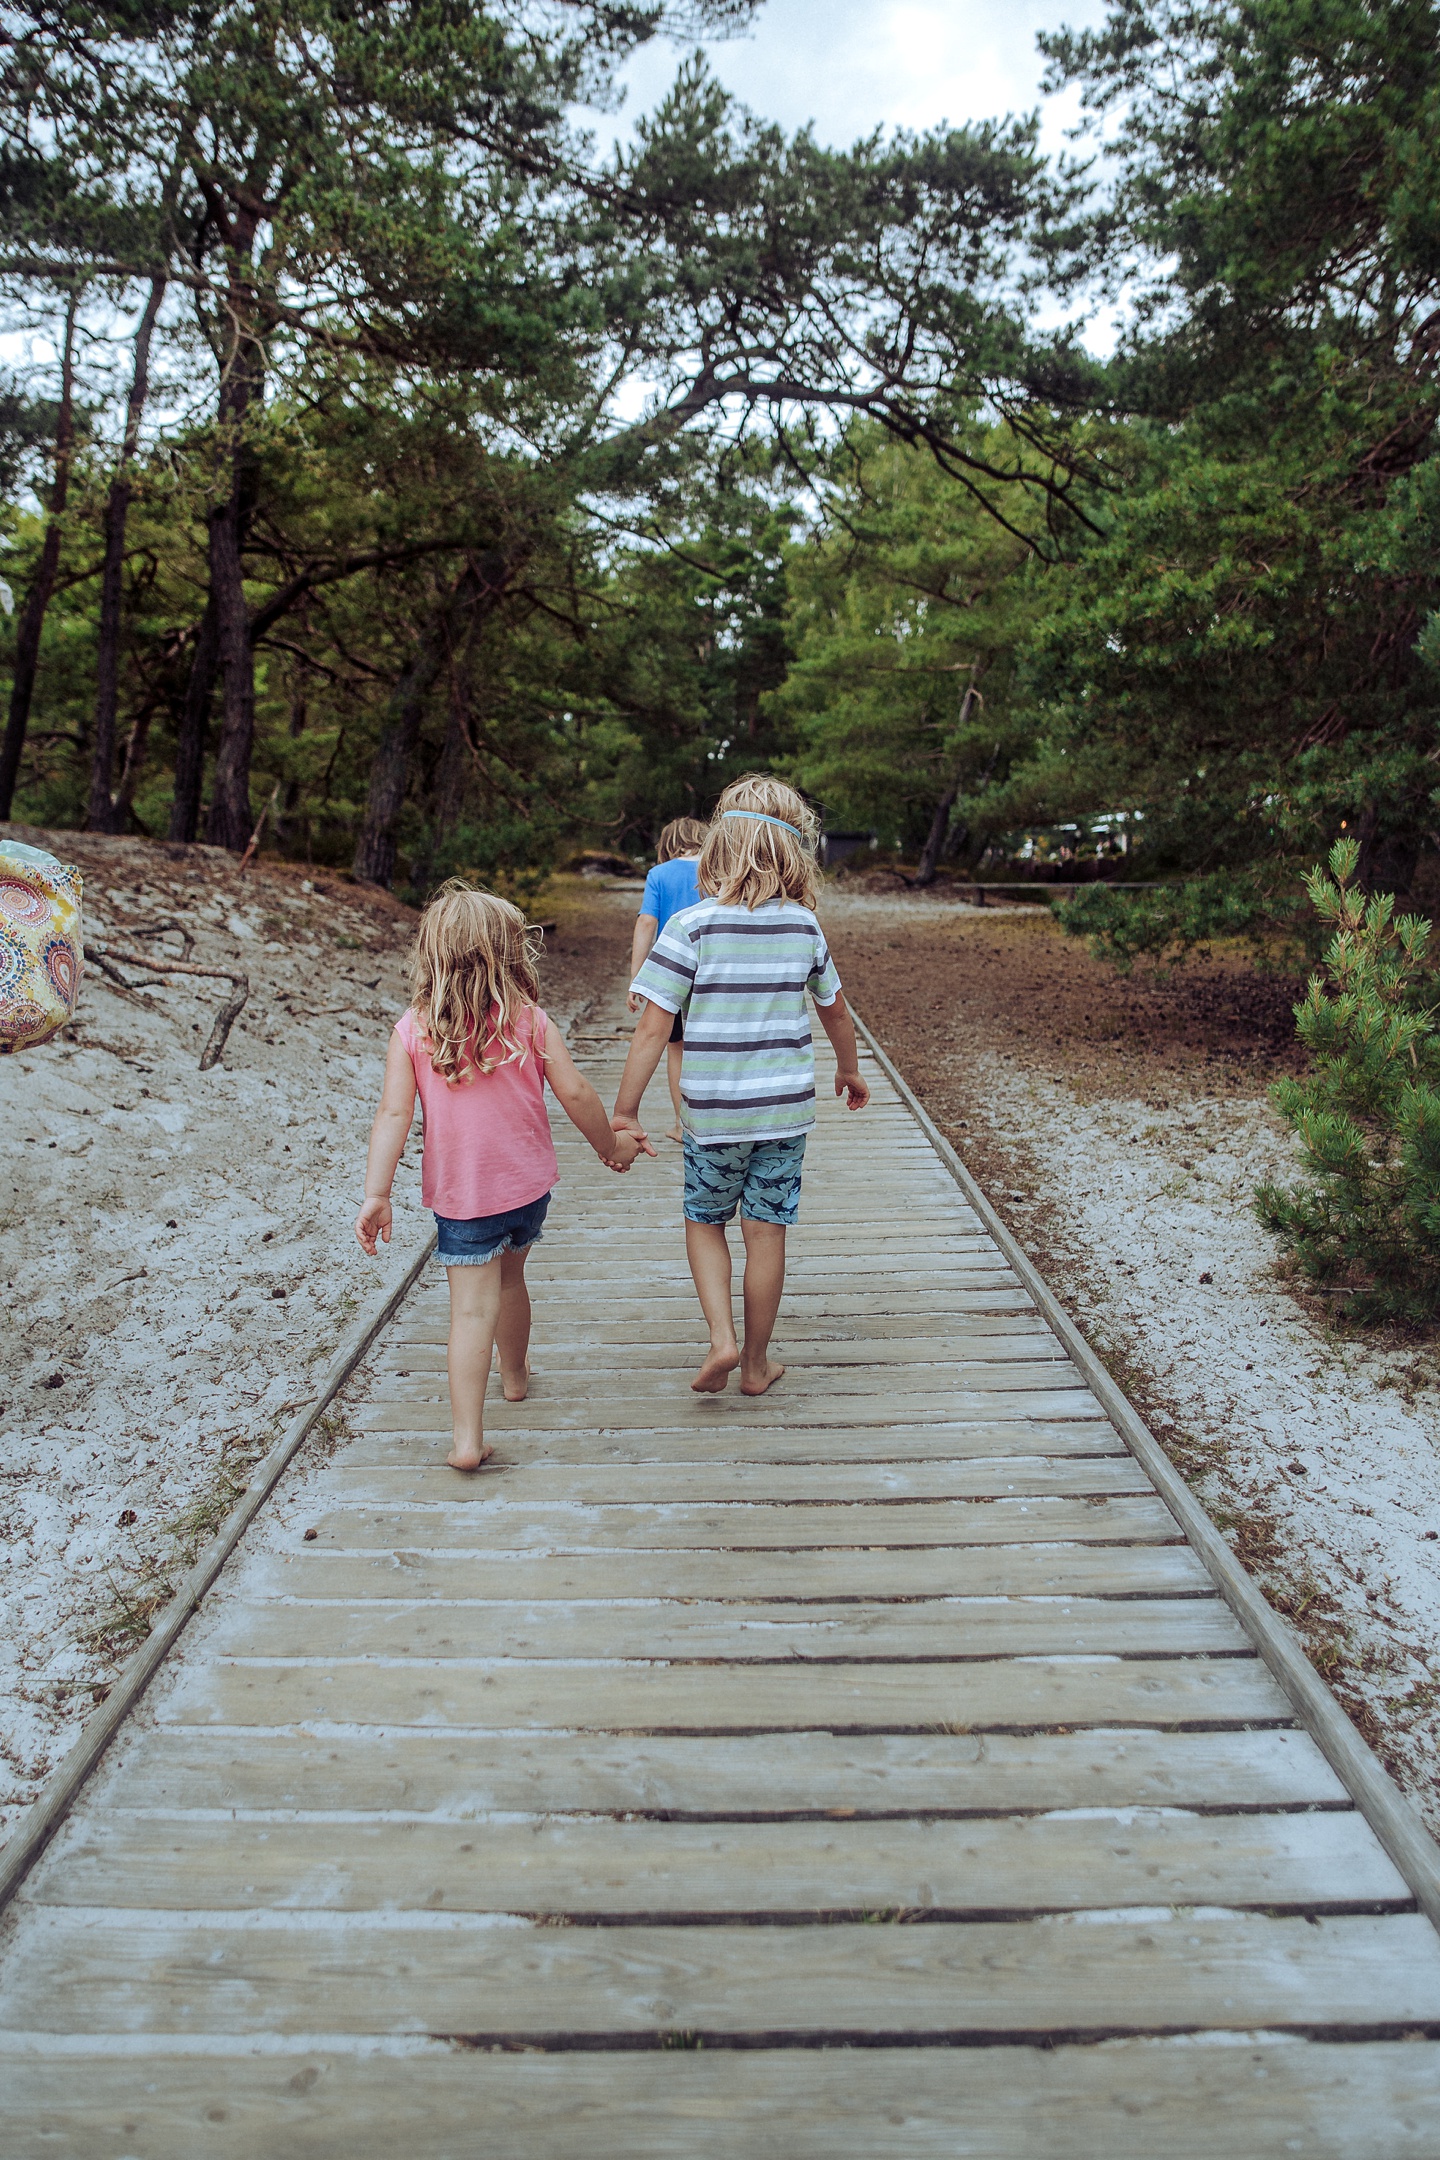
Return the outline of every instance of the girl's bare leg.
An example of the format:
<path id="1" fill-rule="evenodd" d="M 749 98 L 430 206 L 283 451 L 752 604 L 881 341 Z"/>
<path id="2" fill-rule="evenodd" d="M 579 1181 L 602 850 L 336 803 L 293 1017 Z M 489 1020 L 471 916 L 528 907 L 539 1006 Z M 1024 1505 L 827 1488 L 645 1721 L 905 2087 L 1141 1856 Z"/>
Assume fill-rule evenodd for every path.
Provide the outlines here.
<path id="1" fill-rule="evenodd" d="M 696 1392 L 721 1392 L 726 1387 L 729 1374 L 741 1363 L 732 1309 L 731 1257 L 724 1227 L 685 1220 L 687 1257 L 711 1338 L 711 1348 L 691 1384 Z"/>
<path id="2" fill-rule="evenodd" d="M 496 1340 L 505 1401 L 522 1402 L 527 1395 L 530 1375 L 528 1354 L 531 1326 L 531 1304 L 525 1277 L 525 1267 L 531 1247 L 509 1251 L 500 1255 L 500 1293 Z"/>
<path id="3" fill-rule="evenodd" d="M 446 1463 L 459 1470 L 476 1470 L 494 1451 L 484 1440 L 483 1417 L 485 1396 L 501 1300 L 501 1263 L 499 1257 L 480 1266 L 454 1266 L 447 1269 L 450 1291 L 450 1324 L 447 1363 L 452 1416 L 453 1444 Z"/>
<path id="4" fill-rule="evenodd" d="M 784 1374 L 785 1366 L 769 1357 L 769 1347 L 782 1295 L 785 1275 L 786 1233 L 783 1225 L 741 1217 L 741 1227 L 747 1253 L 743 1285 L 744 1343 L 741 1361 L 741 1393 L 761 1395 Z"/>
<path id="5" fill-rule="evenodd" d="M 678 1144 L 683 1142 L 683 1132 L 681 1108 L 680 1080 L 683 1058 L 683 1043 L 672 1042 L 667 1045 L 667 1075 L 674 1116 L 672 1126 L 668 1129 L 667 1136 Z"/>

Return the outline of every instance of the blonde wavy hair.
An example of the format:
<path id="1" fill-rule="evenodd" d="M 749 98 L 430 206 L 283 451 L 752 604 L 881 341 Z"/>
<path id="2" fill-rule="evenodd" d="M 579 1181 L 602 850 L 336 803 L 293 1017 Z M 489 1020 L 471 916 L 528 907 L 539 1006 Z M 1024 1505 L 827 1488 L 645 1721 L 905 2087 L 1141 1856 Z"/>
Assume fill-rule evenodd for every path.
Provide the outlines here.
<path id="1" fill-rule="evenodd" d="M 658 865 L 684 856 L 700 853 L 707 836 L 708 828 L 702 820 L 687 817 L 670 820 L 661 830 L 656 845 L 656 860 Z"/>
<path id="2" fill-rule="evenodd" d="M 487 1077 L 501 1064 L 524 1060 L 529 1046 L 521 1043 L 516 1032 L 522 1012 L 538 1003 L 540 983 L 536 964 L 540 933 L 527 924 L 521 910 L 503 898 L 453 879 L 441 887 L 422 914 L 411 958 L 410 980 L 412 1008 L 425 1032 L 433 1068 L 452 1085 L 469 1079 L 474 1070 Z M 476 1055 L 492 1037 L 505 1053 L 499 1060 Z"/>
<path id="3" fill-rule="evenodd" d="M 772 775 L 748 774 L 730 784 L 722 793 L 698 863 L 697 880 L 700 891 L 726 904 L 752 908 L 772 898 L 786 898 L 813 909 L 817 890 L 816 846 L 819 830 L 819 818 L 796 790 Z"/>

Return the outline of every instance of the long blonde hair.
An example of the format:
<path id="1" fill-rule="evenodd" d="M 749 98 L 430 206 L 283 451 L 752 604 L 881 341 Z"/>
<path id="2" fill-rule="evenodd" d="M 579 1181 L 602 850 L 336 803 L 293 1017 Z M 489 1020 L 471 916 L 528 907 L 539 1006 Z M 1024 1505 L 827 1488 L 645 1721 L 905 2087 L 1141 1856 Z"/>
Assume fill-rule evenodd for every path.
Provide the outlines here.
<path id="1" fill-rule="evenodd" d="M 523 1061 L 529 1046 L 520 1042 L 516 1028 L 523 1012 L 537 1003 L 540 989 L 536 960 L 540 933 L 528 926 L 521 910 L 502 898 L 453 878 L 440 888 L 422 914 L 411 958 L 411 1003 L 426 1036 L 433 1068 L 451 1084 L 467 1080 L 475 1069 L 487 1077 L 502 1063 Z M 500 1060 L 477 1055 L 493 1037 L 505 1053 Z"/>
<path id="2" fill-rule="evenodd" d="M 817 872 L 815 854 L 820 820 L 796 790 L 770 774 L 749 774 L 730 784 L 722 793 L 696 869 L 699 889 L 726 904 L 753 907 L 773 898 L 791 899 L 810 909 L 815 905 Z"/>
<path id="3" fill-rule="evenodd" d="M 707 827 L 703 821 L 688 816 L 670 820 L 661 830 L 656 845 L 656 860 L 659 865 L 684 856 L 699 854 L 707 836 Z"/>

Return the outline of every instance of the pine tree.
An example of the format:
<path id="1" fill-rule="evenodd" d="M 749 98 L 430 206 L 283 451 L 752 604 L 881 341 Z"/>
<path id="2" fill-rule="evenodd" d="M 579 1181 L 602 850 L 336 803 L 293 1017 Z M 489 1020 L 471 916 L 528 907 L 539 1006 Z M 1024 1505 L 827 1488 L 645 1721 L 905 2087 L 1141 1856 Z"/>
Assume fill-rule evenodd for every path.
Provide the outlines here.
<path id="1" fill-rule="evenodd" d="M 1298 1136 L 1303 1163 L 1318 1183 L 1292 1191 L 1267 1182 L 1257 1189 L 1256 1212 L 1288 1244 L 1303 1271 L 1317 1282 L 1342 1281 L 1353 1290 L 1349 1310 L 1356 1319 L 1431 1320 L 1440 1310 L 1440 987 L 1428 950 L 1431 924 L 1413 915 L 1395 917 L 1393 895 L 1365 895 L 1355 884 L 1360 845 L 1348 837 L 1331 848 L 1328 873 L 1318 866 L 1305 879 L 1312 905 L 1336 930 L 1324 959 L 1326 976 L 1314 975 L 1296 1012 L 1298 1031 L 1315 1062 L 1307 1077 L 1277 1082 L 1273 1099 Z"/>

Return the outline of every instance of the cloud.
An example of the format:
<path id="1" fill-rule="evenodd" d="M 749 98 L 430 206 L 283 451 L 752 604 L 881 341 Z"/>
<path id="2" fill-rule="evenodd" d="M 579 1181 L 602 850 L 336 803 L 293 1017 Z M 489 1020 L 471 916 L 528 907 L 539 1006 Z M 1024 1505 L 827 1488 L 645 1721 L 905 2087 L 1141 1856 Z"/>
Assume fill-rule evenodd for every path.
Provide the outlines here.
<path id="1" fill-rule="evenodd" d="M 1102 0 L 947 0 L 769 0 L 749 37 L 706 46 L 713 70 L 746 106 L 792 130 L 813 121 L 820 141 L 842 147 L 882 126 L 920 129 L 1032 110 L 1039 102 L 1043 63 L 1034 40 L 1041 29 L 1090 26 L 1104 19 Z M 656 105 L 673 79 L 680 58 L 674 46 L 659 41 L 641 52 L 627 72 L 629 95 L 621 115 L 608 117 L 599 130 L 604 138 L 624 133 L 633 116 Z M 1049 101 L 1042 132 L 1047 148 L 1058 149 L 1077 109 L 1069 96 Z"/>

